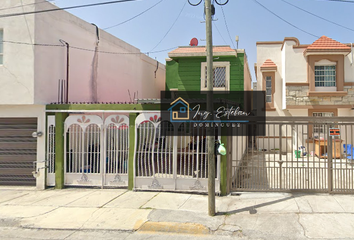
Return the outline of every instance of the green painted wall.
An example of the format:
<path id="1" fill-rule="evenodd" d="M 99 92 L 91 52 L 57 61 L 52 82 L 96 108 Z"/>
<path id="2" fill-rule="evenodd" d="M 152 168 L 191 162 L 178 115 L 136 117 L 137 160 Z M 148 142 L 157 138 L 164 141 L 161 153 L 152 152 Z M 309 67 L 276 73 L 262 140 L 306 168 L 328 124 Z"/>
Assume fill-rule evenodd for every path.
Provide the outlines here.
<path id="1" fill-rule="evenodd" d="M 134 186 L 134 165 L 135 147 L 135 133 L 136 129 L 135 127 L 135 123 L 136 117 L 139 115 L 136 113 L 130 113 L 129 116 L 129 155 L 128 174 L 128 190 L 133 190 Z"/>
<path id="2" fill-rule="evenodd" d="M 56 113 L 55 116 L 55 126 L 56 124 L 55 131 L 55 148 L 56 152 L 55 157 L 55 188 L 58 189 L 63 189 L 64 187 L 64 135 L 65 131 L 64 126 L 65 119 L 67 118 L 68 114 L 66 113 Z"/>
<path id="3" fill-rule="evenodd" d="M 166 62 L 166 89 L 167 91 L 173 88 L 178 88 L 179 91 L 200 91 L 201 79 L 201 63 L 206 61 L 206 57 L 186 57 L 182 58 L 178 58 L 171 61 Z M 222 62 L 226 61 L 230 62 L 230 91 L 244 91 L 244 54 L 239 52 L 237 57 L 232 56 L 216 57 L 215 58 L 214 62 Z"/>
<path id="4" fill-rule="evenodd" d="M 220 191 L 222 196 L 226 196 L 228 194 L 227 189 L 227 167 L 227 155 L 221 155 L 220 158 Z M 224 145 L 228 153 L 230 146 L 227 141 L 227 137 L 225 133 L 223 133 L 221 137 L 221 141 Z"/>

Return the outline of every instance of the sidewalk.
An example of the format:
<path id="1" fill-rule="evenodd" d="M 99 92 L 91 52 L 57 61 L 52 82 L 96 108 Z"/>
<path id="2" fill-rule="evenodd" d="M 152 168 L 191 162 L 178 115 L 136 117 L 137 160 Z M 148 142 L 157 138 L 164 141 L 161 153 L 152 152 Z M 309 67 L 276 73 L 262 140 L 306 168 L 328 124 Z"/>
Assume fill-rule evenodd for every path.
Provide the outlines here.
<path id="1" fill-rule="evenodd" d="M 217 216 L 209 217 L 207 213 L 208 199 L 206 195 L 160 192 L 134 192 L 121 189 L 92 189 L 72 188 L 61 190 L 52 189 L 41 191 L 30 188 L 0 187 L 0 232 L 2 227 L 18 227 L 24 229 L 72 230 L 96 230 L 135 231 L 145 233 L 178 233 L 201 236 L 205 235 L 224 236 L 247 239 L 306 239 L 310 238 L 327 239 L 354 239 L 354 195 L 303 194 L 273 193 L 241 193 L 235 196 L 216 197 Z"/>

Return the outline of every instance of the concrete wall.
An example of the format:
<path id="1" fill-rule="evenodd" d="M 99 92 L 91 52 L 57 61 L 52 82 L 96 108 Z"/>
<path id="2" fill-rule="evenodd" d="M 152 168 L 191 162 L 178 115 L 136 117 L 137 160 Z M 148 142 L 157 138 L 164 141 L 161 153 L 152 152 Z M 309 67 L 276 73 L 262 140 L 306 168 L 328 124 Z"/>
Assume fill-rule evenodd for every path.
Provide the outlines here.
<path id="1" fill-rule="evenodd" d="M 0 23 L 0 27 L 3 31 L 3 40 L 7 42 L 3 43 L 3 65 L 0 65 L 0 104 L 34 104 L 34 55 L 33 46 L 30 44 L 34 42 L 35 35 L 34 32 L 34 15 L 1 18 Z M 11 7 L 21 6 L 21 0 L 2 0 L 0 3 L 0 9 L 8 8 L 5 10 L 1 10 L 1 14 L 7 14 L 24 11 L 33 11 L 34 9 L 33 5 L 29 5 L 23 8 L 14 8 L 8 9 Z M 34 2 L 34 0 L 22 0 L 24 5 L 29 4 Z M 29 43 L 29 45 L 22 44 L 10 43 L 8 41 Z"/>
<path id="2" fill-rule="evenodd" d="M 133 100 L 134 94 L 140 98 L 156 98 L 160 95 L 159 91 L 164 89 L 165 73 L 165 66 L 160 63 L 156 78 L 154 72 L 156 68 L 156 61 L 144 55 L 136 48 L 102 30 L 99 31 L 100 40 L 97 44 L 96 27 L 64 11 L 58 11 L 48 14 L 36 14 L 35 39 L 36 43 L 42 43 L 60 45 L 59 38 L 70 44 L 69 59 L 70 63 L 69 86 L 69 101 L 74 102 L 123 102 Z M 58 79 L 66 79 L 66 47 L 62 46 L 49 47 L 35 46 L 35 102 L 41 104 L 56 102 L 58 98 Z M 56 7 L 50 3 L 36 4 L 36 10 Z"/>
<path id="3" fill-rule="evenodd" d="M 262 73 L 260 70 L 260 68 L 264 62 L 268 59 L 270 59 L 276 64 L 278 68 L 277 70 L 280 74 L 282 71 L 282 69 L 281 44 L 260 44 L 262 45 L 257 45 L 257 70 L 256 74 L 257 80 L 257 87 L 258 91 L 263 89 L 262 80 Z"/>

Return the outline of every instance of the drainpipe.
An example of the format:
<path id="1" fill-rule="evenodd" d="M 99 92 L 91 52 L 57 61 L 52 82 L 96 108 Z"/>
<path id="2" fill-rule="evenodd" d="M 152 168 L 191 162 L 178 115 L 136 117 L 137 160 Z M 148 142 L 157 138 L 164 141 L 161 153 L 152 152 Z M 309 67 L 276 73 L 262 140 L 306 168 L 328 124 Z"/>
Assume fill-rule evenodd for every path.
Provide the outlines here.
<path id="1" fill-rule="evenodd" d="M 69 90 L 69 52 L 70 44 L 65 41 L 61 39 L 59 40 L 65 47 L 66 45 L 67 51 L 67 59 L 66 76 L 66 92 L 65 103 L 67 103 L 68 105 L 69 100 L 68 102 Z"/>
<path id="2" fill-rule="evenodd" d="M 92 65 L 92 101 L 94 102 L 98 102 L 97 84 L 98 66 L 98 47 L 100 39 L 98 26 L 93 23 L 91 23 L 92 25 L 96 27 L 96 38 L 95 51 L 93 60 Z"/>

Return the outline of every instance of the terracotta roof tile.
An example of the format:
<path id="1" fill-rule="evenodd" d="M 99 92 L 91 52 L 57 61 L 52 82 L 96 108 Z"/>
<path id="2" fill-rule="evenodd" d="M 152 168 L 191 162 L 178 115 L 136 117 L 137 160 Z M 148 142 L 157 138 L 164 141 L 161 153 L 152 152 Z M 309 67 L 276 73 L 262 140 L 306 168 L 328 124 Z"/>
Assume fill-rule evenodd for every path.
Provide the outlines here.
<path id="1" fill-rule="evenodd" d="M 350 47 L 346 45 L 332 39 L 326 36 L 322 36 L 317 40 L 307 47 L 307 50 L 343 50 L 347 51 L 348 49 L 350 52 L 351 48 Z"/>
<path id="2" fill-rule="evenodd" d="M 180 47 L 168 53 L 174 54 L 185 53 L 205 53 L 206 51 L 206 47 L 204 46 L 198 46 L 194 47 Z M 236 51 L 228 46 L 217 46 L 213 47 L 213 53 L 220 52 L 234 52 Z"/>
<path id="3" fill-rule="evenodd" d="M 268 59 L 262 64 L 261 68 L 270 68 L 277 67 L 275 63 L 270 59 Z"/>

